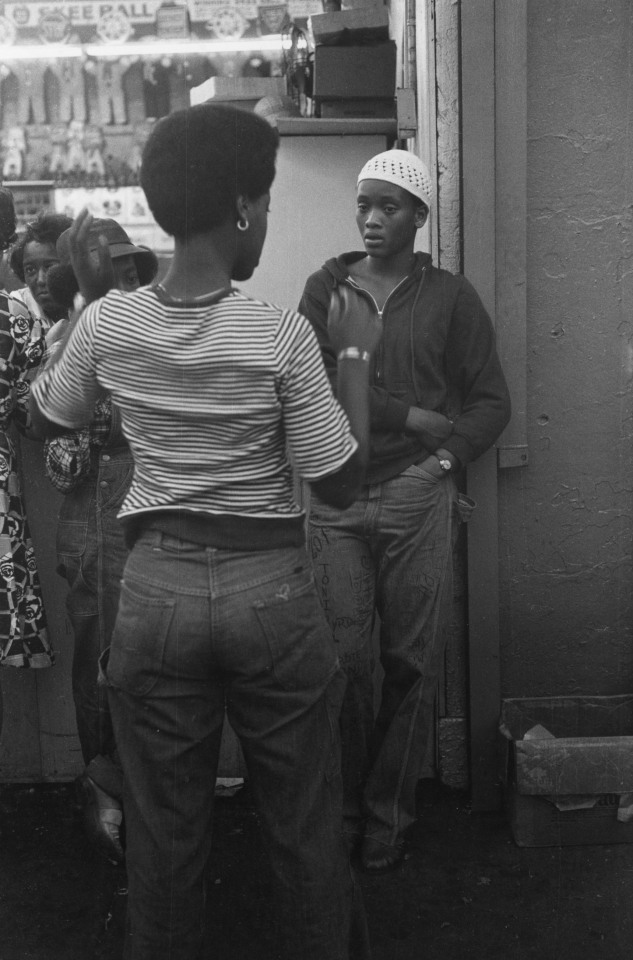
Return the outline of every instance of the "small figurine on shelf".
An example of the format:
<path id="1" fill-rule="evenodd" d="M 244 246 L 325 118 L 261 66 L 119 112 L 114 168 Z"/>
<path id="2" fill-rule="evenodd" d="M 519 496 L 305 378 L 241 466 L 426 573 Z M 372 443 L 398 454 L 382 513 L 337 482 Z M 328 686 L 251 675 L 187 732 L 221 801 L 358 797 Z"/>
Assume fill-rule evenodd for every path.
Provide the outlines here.
<path id="1" fill-rule="evenodd" d="M 63 174 L 66 168 L 66 152 L 68 136 L 68 125 L 65 123 L 51 125 L 50 132 L 50 138 L 52 150 L 48 163 L 48 173 L 51 177 L 56 178 Z"/>
<path id="2" fill-rule="evenodd" d="M 68 125 L 68 131 L 67 150 L 65 160 L 65 172 L 74 174 L 85 171 L 84 129 L 84 122 L 72 120 Z"/>
<path id="3" fill-rule="evenodd" d="M 84 168 L 89 179 L 96 179 L 103 181 L 106 173 L 103 153 L 106 143 L 101 127 L 91 124 L 85 128 L 83 143 L 85 154 L 85 159 Z"/>
<path id="4" fill-rule="evenodd" d="M 19 180 L 24 178 L 25 172 L 26 139 L 24 128 L 16 126 L 12 126 L 2 133 L 3 162 L 2 175 L 3 180 Z"/>

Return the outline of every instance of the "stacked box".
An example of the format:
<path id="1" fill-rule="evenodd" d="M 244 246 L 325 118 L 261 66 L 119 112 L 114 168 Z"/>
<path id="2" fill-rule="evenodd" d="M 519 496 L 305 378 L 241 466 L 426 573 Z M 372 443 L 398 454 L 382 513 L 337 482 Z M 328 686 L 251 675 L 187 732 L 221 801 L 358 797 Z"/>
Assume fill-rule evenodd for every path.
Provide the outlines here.
<path id="1" fill-rule="evenodd" d="M 387 6 L 380 1 L 373 4 L 347 10 L 314 15 L 310 17 L 309 26 L 315 46 L 336 44 L 353 45 L 381 42 L 389 39 L 389 16 Z"/>
<path id="2" fill-rule="evenodd" d="M 230 104 L 243 109 L 252 110 L 259 101 L 265 97 L 281 98 L 286 92 L 286 86 L 285 79 L 281 77 L 270 78 L 254 77 L 222 77 L 214 76 L 190 90 L 190 101 L 191 105 L 203 103 L 209 100 Z"/>
<path id="3" fill-rule="evenodd" d="M 313 94 L 317 114 L 323 117 L 359 117 L 394 118 L 396 113 L 395 95 L 396 45 L 389 37 L 389 18 L 387 6 L 380 4 L 334 13 L 311 16 L 310 26 L 315 46 L 314 55 Z"/>
<path id="4" fill-rule="evenodd" d="M 633 842 L 633 820 L 621 819 L 621 798 L 633 792 L 633 694 L 607 697 L 568 696 L 555 698 L 511 699 L 503 701 L 499 725 L 504 803 L 514 840 L 520 846 L 532 847 Z"/>

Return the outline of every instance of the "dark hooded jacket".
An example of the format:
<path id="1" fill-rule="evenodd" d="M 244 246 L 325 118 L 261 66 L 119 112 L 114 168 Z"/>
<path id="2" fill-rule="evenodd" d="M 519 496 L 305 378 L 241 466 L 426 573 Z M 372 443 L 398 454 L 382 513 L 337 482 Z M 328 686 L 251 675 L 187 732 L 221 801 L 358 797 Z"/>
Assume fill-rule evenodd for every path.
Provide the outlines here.
<path id="1" fill-rule="evenodd" d="M 491 447 L 510 419 L 510 403 L 506 381 L 498 359 L 492 323 L 476 291 L 465 278 L 434 267 L 428 254 L 416 253 L 413 271 L 390 293 L 382 313 L 384 333 L 374 358 L 371 397 L 371 451 L 367 482 L 379 482 L 398 475 L 409 466 L 425 459 L 433 451 L 424 447 L 420 437 L 404 429 L 410 407 L 414 406 L 440 412 L 455 421 L 452 435 L 440 446 L 455 455 L 463 466 Z M 308 278 L 298 310 L 311 321 L 321 346 L 325 365 L 335 388 L 337 361 L 327 333 L 327 316 L 332 288 L 345 283 L 359 296 L 367 297 L 376 306 L 371 294 L 361 290 L 349 276 L 348 266 L 367 255 L 363 252 L 353 252 L 328 260 L 321 269 Z"/>

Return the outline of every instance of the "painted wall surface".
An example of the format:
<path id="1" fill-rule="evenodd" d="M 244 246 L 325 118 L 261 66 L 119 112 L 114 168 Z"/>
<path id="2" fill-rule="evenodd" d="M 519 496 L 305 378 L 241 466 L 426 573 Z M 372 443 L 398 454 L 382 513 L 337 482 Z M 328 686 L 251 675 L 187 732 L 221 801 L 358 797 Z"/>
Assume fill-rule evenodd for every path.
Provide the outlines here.
<path id="1" fill-rule="evenodd" d="M 633 480 L 633 127 L 633 9 L 629 0 L 530 0 L 528 7 L 528 420 L 529 466 L 500 473 L 502 640 L 502 687 L 504 696 L 611 694 L 633 691 L 633 581 L 631 565 Z"/>

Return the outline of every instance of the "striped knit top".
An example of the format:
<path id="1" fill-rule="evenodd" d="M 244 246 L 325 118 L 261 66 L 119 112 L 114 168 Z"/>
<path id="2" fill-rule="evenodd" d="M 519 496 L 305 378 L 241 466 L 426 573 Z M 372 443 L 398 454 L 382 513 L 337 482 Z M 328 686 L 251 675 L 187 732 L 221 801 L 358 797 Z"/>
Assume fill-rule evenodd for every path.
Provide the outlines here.
<path id="1" fill-rule="evenodd" d="M 248 297 L 237 290 L 222 290 L 194 302 L 172 301 L 159 285 L 128 293 L 113 290 L 84 310 L 59 361 L 44 371 L 32 390 L 41 412 L 51 421 L 73 430 L 89 421 L 99 392 L 106 389 L 121 412 L 123 431 L 135 458 L 133 484 L 119 514 L 121 518 L 156 510 L 178 510 L 266 518 L 290 518 L 302 515 L 293 495 L 293 472 L 312 482 L 339 470 L 357 447 L 344 412 L 334 398 L 311 325 L 302 315 Z"/>

